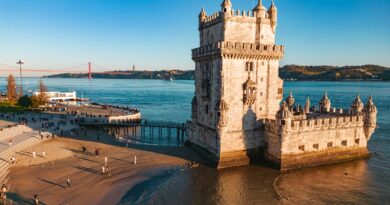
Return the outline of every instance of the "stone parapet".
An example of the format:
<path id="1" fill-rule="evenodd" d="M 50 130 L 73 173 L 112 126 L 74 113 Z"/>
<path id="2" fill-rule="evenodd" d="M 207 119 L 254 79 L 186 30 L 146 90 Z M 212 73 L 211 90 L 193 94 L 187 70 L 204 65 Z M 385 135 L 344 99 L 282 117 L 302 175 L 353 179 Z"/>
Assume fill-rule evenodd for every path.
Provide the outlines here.
<path id="1" fill-rule="evenodd" d="M 232 10 L 229 14 L 224 14 L 223 16 L 221 12 L 217 12 L 211 15 L 207 16 L 204 17 L 200 22 L 200 29 L 222 22 L 224 19 L 230 21 L 250 22 L 254 23 L 259 22 L 265 24 L 269 24 L 271 23 L 271 19 L 267 16 L 262 18 L 258 18 L 256 12 L 252 11 L 248 11 L 242 10 L 244 11 L 236 10 Z"/>
<path id="2" fill-rule="evenodd" d="M 303 119 L 291 120 L 291 122 L 284 122 L 287 123 L 283 126 L 289 126 L 286 131 L 290 134 L 296 134 L 304 132 L 309 132 L 319 130 L 331 130 L 339 128 L 360 127 L 364 126 L 364 120 L 363 116 L 330 116 L 326 117 L 311 119 Z M 265 120 L 265 127 L 267 132 L 278 133 L 282 125 L 276 120 Z"/>
<path id="3" fill-rule="evenodd" d="M 192 57 L 194 60 L 205 57 L 214 56 L 214 55 L 221 56 L 228 58 L 237 58 L 241 59 L 245 58 L 264 59 L 281 59 L 284 55 L 284 46 L 280 45 L 266 45 L 253 43 L 231 42 L 217 42 L 219 43 L 212 44 L 198 48 L 192 50 Z"/>

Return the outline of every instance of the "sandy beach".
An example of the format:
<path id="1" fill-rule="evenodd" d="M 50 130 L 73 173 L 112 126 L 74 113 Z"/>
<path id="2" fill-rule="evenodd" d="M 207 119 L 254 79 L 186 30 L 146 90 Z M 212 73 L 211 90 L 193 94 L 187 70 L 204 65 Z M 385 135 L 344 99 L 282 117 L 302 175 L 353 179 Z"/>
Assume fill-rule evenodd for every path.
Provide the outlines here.
<path id="1" fill-rule="evenodd" d="M 122 144 L 117 142 L 108 136 L 103 137 L 98 141 L 92 136 L 83 140 L 64 138 L 60 137 L 40 144 L 34 147 L 29 148 L 15 155 L 17 162 L 11 169 L 9 184 L 11 188 L 8 197 L 14 201 L 14 204 L 31 204 L 36 193 L 39 199 L 42 204 L 100 204 L 104 205 L 111 204 L 116 204 L 127 191 L 137 184 L 172 169 L 176 169 L 188 165 L 190 161 L 200 161 L 200 158 L 192 151 L 184 147 L 169 147 L 153 146 L 131 145 L 127 148 Z M 104 157 L 107 157 L 110 170 L 107 175 L 102 175 L 101 168 L 104 164 Z M 95 149 L 100 149 L 100 154 L 97 158 L 94 153 Z M 68 190 L 66 182 L 69 177 L 70 181 L 70 187 Z M 88 154 L 81 151 L 84 145 L 87 149 Z M 32 152 L 36 152 L 36 158 L 32 158 Z M 137 163 L 134 165 L 134 156 L 137 156 Z M 43 151 L 45 151 L 45 157 L 43 157 Z"/>

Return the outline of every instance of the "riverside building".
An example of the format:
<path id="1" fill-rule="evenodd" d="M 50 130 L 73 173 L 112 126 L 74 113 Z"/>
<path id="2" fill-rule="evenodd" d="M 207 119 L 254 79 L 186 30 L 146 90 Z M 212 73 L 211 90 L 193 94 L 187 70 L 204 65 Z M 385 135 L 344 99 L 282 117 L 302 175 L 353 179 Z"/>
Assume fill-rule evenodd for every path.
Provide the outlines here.
<path id="1" fill-rule="evenodd" d="M 253 10 L 247 11 L 233 10 L 231 0 L 223 0 L 220 11 L 208 16 L 204 8 L 199 15 L 199 29 L 200 47 L 192 50 L 192 58 L 195 62 L 195 96 L 192 102 L 192 119 L 188 123 L 187 144 L 205 154 L 209 160 L 219 168 L 247 165 L 261 158 L 271 161 L 284 170 L 348 160 L 368 156 L 367 143 L 376 128 L 376 108 L 371 97 L 365 106 L 358 95 L 349 110 L 338 109 L 331 107 L 331 101 L 325 93 L 318 107 L 310 105 L 309 98 L 304 107 L 296 105 L 292 93 L 281 103 L 283 99 L 283 82 L 279 77 L 279 61 L 284 57 L 284 46 L 275 44 L 278 12 L 273 1 L 267 10 L 261 0 Z"/>

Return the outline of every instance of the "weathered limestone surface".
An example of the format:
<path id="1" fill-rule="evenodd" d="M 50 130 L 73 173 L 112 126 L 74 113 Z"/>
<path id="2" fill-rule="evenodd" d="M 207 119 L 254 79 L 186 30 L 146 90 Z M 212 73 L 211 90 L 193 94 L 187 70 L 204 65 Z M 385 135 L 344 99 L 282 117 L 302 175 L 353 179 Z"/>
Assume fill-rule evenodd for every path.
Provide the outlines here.
<path id="1" fill-rule="evenodd" d="M 252 11 L 233 10 L 231 0 L 224 0 L 221 6 L 221 11 L 208 16 L 203 8 L 199 16 L 200 47 L 192 50 L 192 58 L 195 62 L 196 73 L 195 86 L 195 96 L 192 103 L 192 118 L 188 125 L 188 143 L 205 153 L 220 168 L 250 164 L 250 152 L 263 148 L 265 158 L 277 164 L 283 169 L 288 169 L 320 163 L 327 163 L 340 160 L 335 157 L 338 153 L 345 153 L 352 156 L 367 156 L 367 142 L 375 129 L 376 123 L 376 107 L 372 104 L 368 103 L 364 109 L 359 97 L 351 108 L 351 112 L 345 112 L 331 108 L 331 103 L 326 93 L 320 103 L 319 110 L 311 109 L 309 100 L 305 108 L 295 106 L 292 93 L 287 100 L 287 105 L 280 107 L 283 94 L 283 82 L 279 77 L 279 61 L 284 57 L 284 46 L 275 45 L 275 38 L 277 22 L 277 10 L 273 2 L 267 11 L 260 0 Z"/>

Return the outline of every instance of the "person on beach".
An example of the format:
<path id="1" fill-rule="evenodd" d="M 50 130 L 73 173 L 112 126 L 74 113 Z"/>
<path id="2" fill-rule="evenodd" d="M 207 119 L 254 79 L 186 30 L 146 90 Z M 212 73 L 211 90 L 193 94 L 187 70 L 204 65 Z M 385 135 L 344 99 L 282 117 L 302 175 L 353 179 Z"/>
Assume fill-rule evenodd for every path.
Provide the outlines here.
<path id="1" fill-rule="evenodd" d="M 34 152 L 36 151 L 32 152 L 33 158 L 36 158 L 36 153 Z"/>
<path id="2" fill-rule="evenodd" d="M 12 146 L 12 138 L 10 138 L 9 141 L 9 146 Z"/>
<path id="3" fill-rule="evenodd" d="M 95 151 L 95 156 L 98 157 L 99 155 L 99 149 L 98 147 Z"/>
<path id="4" fill-rule="evenodd" d="M 46 157 L 46 151 L 44 149 L 42 152 L 42 155 L 45 159 Z"/>
<path id="5" fill-rule="evenodd" d="M 104 157 L 104 162 L 105 166 L 107 166 L 108 158 L 109 157 Z"/>
<path id="6" fill-rule="evenodd" d="M 15 158 L 13 155 L 10 160 L 11 162 L 11 164 L 15 164 L 16 159 Z"/>
<path id="7" fill-rule="evenodd" d="M 134 156 L 134 164 L 137 164 L 137 156 Z"/>
<path id="8" fill-rule="evenodd" d="M 4 193 L 8 192 L 7 191 L 7 187 L 6 184 L 3 184 L 1 188 L 1 192 Z"/>
<path id="9" fill-rule="evenodd" d="M 107 164 L 106 166 L 106 172 L 108 176 L 111 176 L 109 172 L 110 170 L 109 166 Z"/>
<path id="10" fill-rule="evenodd" d="M 70 183 L 70 179 L 68 178 L 66 182 L 67 186 L 67 189 L 70 189 L 71 184 Z"/>
<path id="11" fill-rule="evenodd" d="M 87 149 L 84 145 L 82 148 L 83 153 L 86 153 L 87 151 Z"/>
<path id="12" fill-rule="evenodd" d="M 36 193 L 34 196 L 34 205 L 39 205 L 39 201 L 38 196 Z"/>
<path id="13" fill-rule="evenodd" d="M 106 172 L 105 167 L 106 166 L 103 166 L 101 167 L 102 175 L 105 175 L 105 170 Z"/>

